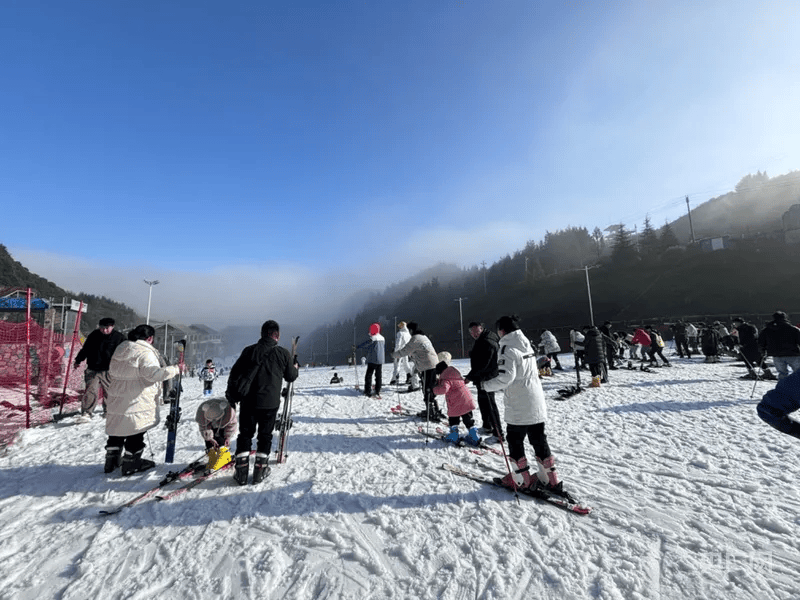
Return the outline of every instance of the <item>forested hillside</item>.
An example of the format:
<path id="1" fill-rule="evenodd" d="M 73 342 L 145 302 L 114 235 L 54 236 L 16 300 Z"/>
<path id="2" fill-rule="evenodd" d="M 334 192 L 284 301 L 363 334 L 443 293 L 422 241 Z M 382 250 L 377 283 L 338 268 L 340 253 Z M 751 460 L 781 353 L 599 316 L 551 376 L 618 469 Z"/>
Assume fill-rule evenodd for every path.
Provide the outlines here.
<path id="1" fill-rule="evenodd" d="M 119 329 L 126 329 L 144 321 L 134 310 L 124 304 L 105 297 L 67 291 L 56 284 L 31 272 L 12 257 L 5 246 L 0 243 L 0 288 L 13 287 L 33 288 L 39 297 L 61 302 L 63 298 L 82 301 L 88 306 L 86 314 L 82 315 L 81 331 L 86 334 L 94 329 L 99 319 L 105 317 L 111 317 L 116 320 Z"/>
<path id="2" fill-rule="evenodd" d="M 696 239 L 730 235 L 732 239 L 725 250 L 706 252 L 697 244 L 692 245 L 686 216 L 656 229 L 647 217 L 635 237 L 631 226 L 619 225 L 608 236 L 598 228 L 571 227 L 546 234 L 542 241 L 529 241 L 526 247 L 484 269 L 473 266 L 444 281 L 436 276 L 414 286 L 404 297 L 378 293 L 354 318 L 322 327 L 311 336 L 317 362 L 343 363 L 355 340 L 364 340 L 370 322 L 380 322 L 391 348 L 396 320 L 416 320 L 435 342 L 438 350 L 448 350 L 458 357 L 461 352 L 462 321 L 459 306 L 463 313 L 463 326 L 473 319 L 492 325 L 500 315 L 515 313 L 523 318 L 523 329 L 534 338 L 545 327 L 558 331 L 563 344 L 570 327 L 610 320 L 622 327 L 645 320 L 664 323 L 679 317 L 699 320 L 745 314 L 757 321 L 777 309 L 797 312 L 792 318 L 800 321 L 800 288 L 796 282 L 800 267 L 800 248 L 783 242 L 781 216 L 800 200 L 800 171 L 771 179 L 762 173 L 741 179 L 734 192 L 711 200 L 692 210 Z M 471 339 L 465 339 L 465 349 L 471 347 Z"/>

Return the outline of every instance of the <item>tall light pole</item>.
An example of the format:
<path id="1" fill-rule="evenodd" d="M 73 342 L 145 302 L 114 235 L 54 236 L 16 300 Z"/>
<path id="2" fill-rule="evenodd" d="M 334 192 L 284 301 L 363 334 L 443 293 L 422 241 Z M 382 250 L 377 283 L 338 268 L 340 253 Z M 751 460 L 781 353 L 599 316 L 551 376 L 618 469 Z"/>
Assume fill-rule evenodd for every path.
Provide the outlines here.
<path id="1" fill-rule="evenodd" d="M 464 298 L 460 297 L 453 300 L 459 303 L 460 324 L 461 344 L 462 349 L 462 353 L 461 358 L 463 359 L 465 355 L 464 335 L 463 324 L 463 320 L 462 301 L 469 298 L 464 297 Z"/>
<path id="2" fill-rule="evenodd" d="M 146 322 L 149 325 L 152 294 L 152 286 L 159 284 L 159 280 L 151 280 L 153 281 L 143 280 L 149 287 L 148 304 Z"/>
<path id="3" fill-rule="evenodd" d="M 589 269 L 600 265 L 596 265 L 592 267 L 585 266 L 585 271 L 587 290 L 588 298 L 589 302 L 590 318 L 590 324 L 594 327 L 593 312 L 592 301 L 590 285 L 589 276 Z"/>

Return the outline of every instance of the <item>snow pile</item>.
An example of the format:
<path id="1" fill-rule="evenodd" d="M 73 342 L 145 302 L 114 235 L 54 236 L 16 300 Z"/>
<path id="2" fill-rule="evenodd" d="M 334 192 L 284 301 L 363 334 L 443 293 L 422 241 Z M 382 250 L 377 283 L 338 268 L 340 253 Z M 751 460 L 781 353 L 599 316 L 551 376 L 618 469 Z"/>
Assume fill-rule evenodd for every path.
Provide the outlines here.
<path id="1" fill-rule="evenodd" d="M 148 433 L 157 468 L 130 478 L 103 475 L 104 421 L 99 416 L 84 424 L 71 419 L 24 432 L 1 460 L 0 599 L 160 598 L 422 598 L 777 599 L 800 598 L 798 541 L 798 442 L 767 427 L 756 417 L 755 404 L 772 384 L 760 383 L 752 400 L 753 382 L 738 379 L 745 369 L 730 362 L 707 364 L 670 357 L 677 366 L 648 372 L 613 370 L 611 383 L 558 402 L 556 390 L 575 383 L 574 372 L 564 371 L 544 380 L 550 414 L 547 431 L 565 487 L 595 509 L 589 517 L 570 514 L 540 502 L 459 477 L 439 468 L 444 461 L 482 473 L 505 470 L 502 456 L 476 454 L 420 436 L 416 419 L 392 415 L 389 408 L 400 403 L 417 410 L 422 406 L 420 393 L 396 394 L 386 387 L 382 400 L 364 398 L 353 389 L 353 368 L 338 368 L 347 383 L 330 385 L 331 369 L 303 369 L 296 386 L 294 427 L 290 435 L 288 463 L 272 466 L 272 475 L 260 486 L 238 487 L 227 472 L 168 502 L 147 501 L 108 518 L 98 516 L 98 510 L 115 506 L 154 486 L 166 473 L 203 454 L 203 443 L 191 416 L 203 398 L 199 380 L 186 380 L 175 465 L 163 465 L 166 433 L 162 426 Z M 226 376 L 214 383 L 215 395 L 223 394 Z M 465 360 L 453 364 L 466 373 Z"/>

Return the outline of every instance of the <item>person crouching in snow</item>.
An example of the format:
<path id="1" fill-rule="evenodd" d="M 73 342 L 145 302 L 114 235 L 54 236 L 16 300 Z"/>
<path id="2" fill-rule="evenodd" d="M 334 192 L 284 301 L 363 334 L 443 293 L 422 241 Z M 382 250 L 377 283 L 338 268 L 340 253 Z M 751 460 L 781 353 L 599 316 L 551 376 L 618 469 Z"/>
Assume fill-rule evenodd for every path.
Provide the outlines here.
<path id="1" fill-rule="evenodd" d="M 476 403 L 469 390 L 460 372 L 454 367 L 450 366 L 451 356 L 450 352 L 440 352 L 437 356 L 440 362 L 436 365 L 435 370 L 438 376 L 438 381 L 432 391 L 437 395 L 445 395 L 450 429 L 450 433 L 444 437 L 445 442 L 458 443 L 459 439 L 459 422 L 462 421 L 468 430 L 468 435 L 463 439 L 467 443 L 476 447 L 481 441 L 475 426 L 472 412 L 476 407 Z"/>
<path id="2" fill-rule="evenodd" d="M 541 487 L 566 498 L 571 498 L 564 490 L 555 468 L 555 459 L 550 450 L 545 432 L 545 423 L 547 412 L 544 393 L 538 374 L 536 356 L 529 340 L 519 328 L 519 318 L 514 315 L 501 317 L 496 324 L 500 341 L 498 356 L 498 375 L 484 384 L 486 391 L 504 391 L 504 414 L 507 425 L 506 436 L 512 472 L 496 482 L 506 487 L 523 489 Z M 524 448 L 524 441 L 526 436 L 534 449 L 538 467 L 536 476 L 531 476 Z"/>
<path id="3" fill-rule="evenodd" d="M 201 435 L 204 440 L 209 459 L 208 464 L 209 469 L 216 470 L 231 460 L 230 449 L 230 442 L 237 429 L 237 422 L 236 411 L 227 400 L 220 398 L 205 401 L 199 406 L 194 419 L 198 424 Z"/>

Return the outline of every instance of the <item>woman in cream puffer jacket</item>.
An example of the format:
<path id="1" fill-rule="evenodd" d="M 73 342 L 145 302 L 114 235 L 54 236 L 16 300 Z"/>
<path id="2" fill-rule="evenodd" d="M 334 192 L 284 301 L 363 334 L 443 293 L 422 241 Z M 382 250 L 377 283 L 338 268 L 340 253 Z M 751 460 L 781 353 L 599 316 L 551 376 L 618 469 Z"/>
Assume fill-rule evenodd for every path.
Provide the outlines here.
<path id="1" fill-rule="evenodd" d="M 144 432 L 155 426 L 159 420 L 158 410 L 161 393 L 161 383 L 178 375 L 179 366 L 161 366 L 157 351 L 152 345 L 154 330 L 150 325 L 139 325 L 128 335 L 129 339 L 118 346 L 112 356 L 108 373 L 110 384 L 107 400 L 106 432 L 109 437 L 107 445 L 107 470 L 110 466 L 108 453 L 119 455 L 123 446 L 127 454 L 123 459 L 123 474 L 127 474 L 124 464 L 130 453 L 134 471 L 142 470 L 149 462 L 140 459 L 144 444 Z"/>

